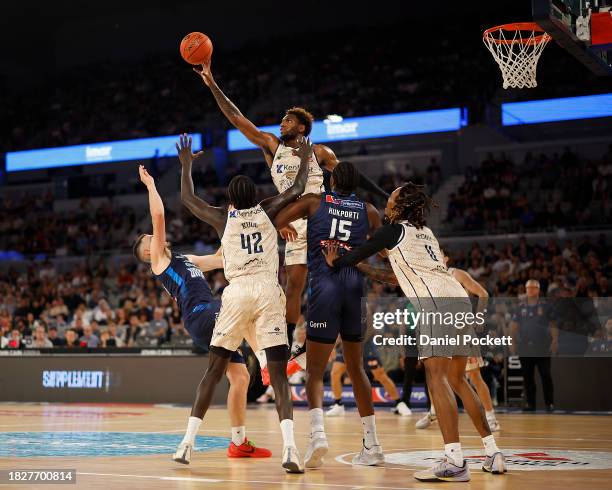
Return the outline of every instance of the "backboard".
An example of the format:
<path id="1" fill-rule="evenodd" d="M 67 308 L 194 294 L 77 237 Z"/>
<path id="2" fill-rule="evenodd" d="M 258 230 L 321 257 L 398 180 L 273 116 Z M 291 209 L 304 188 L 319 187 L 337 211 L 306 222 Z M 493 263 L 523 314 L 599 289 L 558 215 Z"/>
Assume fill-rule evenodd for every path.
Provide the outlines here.
<path id="1" fill-rule="evenodd" d="M 556 43 L 590 69 L 595 74 L 605 76 L 612 76 L 612 0 L 532 0 L 533 20 L 550 35 Z"/>

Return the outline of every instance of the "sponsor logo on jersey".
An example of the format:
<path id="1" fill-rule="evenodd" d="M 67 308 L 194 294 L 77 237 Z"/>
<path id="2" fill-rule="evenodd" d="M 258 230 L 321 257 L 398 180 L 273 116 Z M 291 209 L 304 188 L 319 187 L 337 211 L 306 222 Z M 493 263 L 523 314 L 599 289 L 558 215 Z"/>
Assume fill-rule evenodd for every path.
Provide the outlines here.
<path id="1" fill-rule="evenodd" d="M 283 173 L 283 164 L 277 164 L 276 167 L 276 173 L 281 174 Z"/>
<path id="2" fill-rule="evenodd" d="M 318 322 L 310 321 L 309 323 L 309 327 L 315 329 L 326 328 L 327 326 L 326 322 Z"/>
<path id="3" fill-rule="evenodd" d="M 326 203 L 334 204 L 339 206 L 357 209 L 364 209 L 364 204 L 363 202 L 344 199 L 339 199 L 333 196 L 328 194 L 326 197 Z"/>
<path id="4" fill-rule="evenodd" d="M 556 450 L 533 448 L 510 449 L 504 448 L 503 452 L 506 458 L 506 463 L 509 471 L 517 470 L 522 471 L 551 470 L 593 470 L 612 469 L 612 453 L 603 451 L 588 451 Z M 408 451 L 404 452 L 385 453 L 385 459 L 386 463 L 410 466 L 419 466 L 428 467 L 441 460 L 441 451 Z M 484 452 L 480 449 L 473 450 L 464 449 L 464 458 L 472 470 L 479 470 L 485 458 Z"/>
<path id="5" fill-rule="evenodd" d="M 237 217 L 237 212 L 236 210 L 232 210 L 231 212 L 230 210 L 229 216 L 230 218 L 234 218 Z"/>

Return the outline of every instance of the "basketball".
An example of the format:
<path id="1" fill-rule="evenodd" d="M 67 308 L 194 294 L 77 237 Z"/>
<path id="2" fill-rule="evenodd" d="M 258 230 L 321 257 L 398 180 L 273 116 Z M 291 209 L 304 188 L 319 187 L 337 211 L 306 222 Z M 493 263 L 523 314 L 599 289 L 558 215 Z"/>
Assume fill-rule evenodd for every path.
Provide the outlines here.
<path id="1" fill-rule="evenodd" d="M 200 65 L 209 61 L 212 55 L 213 47 L 212 42 L 208 36 L 199 32 L 192 32 L 183 38 L 180 44 L 180 52 L 183 59 L 193 65 Z"/>

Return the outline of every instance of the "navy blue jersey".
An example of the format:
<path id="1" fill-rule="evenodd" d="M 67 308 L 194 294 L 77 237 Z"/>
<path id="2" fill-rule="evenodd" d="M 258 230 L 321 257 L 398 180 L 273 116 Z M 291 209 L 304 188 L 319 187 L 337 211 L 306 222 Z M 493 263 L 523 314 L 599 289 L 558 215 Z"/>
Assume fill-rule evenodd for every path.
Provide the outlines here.
<path id="1" fill-rule="evenodd" d="M 194 264 L 188 260 L 186 256 L 172 252 L 171 261 L 167 268 L 159 275 L 154 275 L 162 284 L 165 289 L 174 299 L 178 304 L 184 318 L 190 315 L 202 305 L 212 301 L 212 292 L 201 270 Z"/>
<path id="2" fill-rule="evenodd" d="M 322 244 L 329 240 L 334 240 L 340 243 L 339 255 L 343 254 L 345 250 L 359 246 L 366 241 L 370 226 L 367 211 L 366 204 L 357 198 L 355 194 L 348 196 L 341 196 L 335 193 L 322 193 L 321 198 L 321 203 L 316 213 L 308 219 L 307 237 L 308 255 L 308 266 L 309 274 L 331 273 L 332 269 L 327 265 L 321 250 Z"/>

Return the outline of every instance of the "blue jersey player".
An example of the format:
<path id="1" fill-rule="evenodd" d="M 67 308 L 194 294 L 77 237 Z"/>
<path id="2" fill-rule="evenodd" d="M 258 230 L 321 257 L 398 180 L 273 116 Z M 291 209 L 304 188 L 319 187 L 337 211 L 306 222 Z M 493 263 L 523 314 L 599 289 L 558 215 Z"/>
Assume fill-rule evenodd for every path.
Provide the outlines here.
<path id="1" fill-rule="evenodd" d="M 308 301 L 306 350 L 307 362 L 307 379 L 306 388 L 311 420 L 311 438 L 305 457 L 305 467 L 315 468 L 321 466 L 323 457 L 329 450 L 323 422 L 323 374 L 339 334 L 341 338 L 348 371 L 352 381 L 355 397 L 362 422 L 364 435 L 362 451 L 353 459 L 353 464 L 374 465 L 382 463 L 384 459 L 376 434 L 371 386 L 363 366 L 363 341 L 365 329 L 361 303 L 364 296 L 364 276 L 354 267 L 335 270 L 327 266 L 322 250 L 330 241 L 338 244 L 339 249 L 348 250 L 364 243 L 372 230 L 380 226 L 380 216 L 375 207 L 358 199 L 354 193 L 359 181 L 359 173 L 350 162 L 340 162 L 333 170 L 330 182 L 332 193 L 308 194 L 283 209 L 274 220 L 275 226 L 280 229 L 301 218 L 307 218 L 308 272 Z"/>
<path id="2" fill-rule="evenodd" d="M 148 188 L 150 210 L 153 226 L 153 235 L 141 235 L 134 244 L 134 254 L 139 261 L 150 263 L 153 276 L 160 281 L 167 292 L 179 305 L 185 327 L 191 336 L 195 345 L 208 350 L 220 305 L 220 301 L 214 300 L 208 283 L 204 277 L 203 271 L 222 268 L 221 253 L 207 256 L 181 255 L 171 250 L 166 241 L 164 207 L 154 181 L 142 164 L 139 170 L 141 180 Z M 242 357 L 239 352 L 233 352 L 226 374 L 231 386 L 228 395 L 228 410 L 232 426 L 232 440 L 227 451 L 228 457 L 270 457 L 272 452 L 263 448 L 257 448 L 246 438 L 245 427 L 247 392 L 250 378 Z M 191 452 L 187 454 L 184 450 L 174 456 L 175 461 L 186 464 L 190 462 Z M 190 416 L 189 425 L 202 420 L 192 421 Z M 184 441 L 192 447 L 194 441 Z"/>

